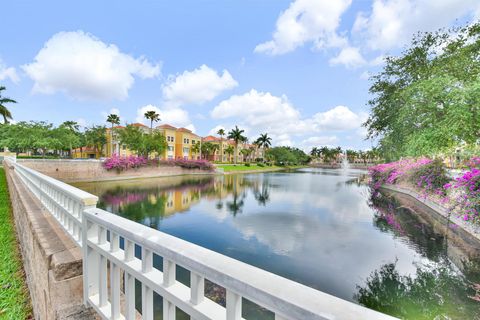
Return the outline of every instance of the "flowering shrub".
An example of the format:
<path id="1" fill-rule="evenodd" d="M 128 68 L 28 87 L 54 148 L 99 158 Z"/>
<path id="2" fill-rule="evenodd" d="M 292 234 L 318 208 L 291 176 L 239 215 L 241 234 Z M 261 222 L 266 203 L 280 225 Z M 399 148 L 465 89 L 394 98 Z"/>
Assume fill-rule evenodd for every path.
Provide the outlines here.
<path id="1" fill-rule="evenodd" d="M 452 190 L 453 197 L 452 206 L 449 208 L 451 212 L 454 212 L 461 216 L 464 221 L 469 221 L 475 223 L 480 223 L 479 212 L 480 214 L 480 169 L 475 168 L 471 168 L 471 170 L 465 172 L 461 177 L 456 178 L 454 182 L 445 184 L 444 187 L 447 190 Z"/>
<path id="2" fill-rule="evenodd" d="M 445 195 L 445 190 L 443 187 L 450 179 L 447 174 L 445 167 L 443 163 L 440 159 L 437 159 L 432 161 L 426 162 L 422 165 L 412 168 L 409 178 L 410 182 L 420 189 L 423 189 L 429 192 L 434 192 L 439 195 Z"/>
<path id="3" fill-rule="evenodd" d="M 107 170 L 116 170 L 120 172 L 132 168 L 137 168 L 147 166 L 177 166 L 188 169 L 196 169 L 212 171 L 214 169 L 213 165 L 209 162 L 205 160 L 186 160 L 182 159 L 170 160 L 161 160 L 153 159 L 149 160 L 141 156 L 137 156 L 121 157 L 115 154 L 111 157 L 106 159 L 103 163 L 104 168 Z"/>
<path id="4" fill-rule="evenodd" d="M 114 170 L 121 171 L 126 170 L 130 168 L 138 168 L 147 165 L 148 163 L 147 159 L 141 156 L 135 156 L 121 157 L 115 154 L 111 157 L 106 159 L 103 163 L 104 168 L 108 170 Z"/>
<path id="5" fill-rule="evenodd" d="M 406 159 L 395 162 L 384 164 L 380 164 L 369 168 L 370 180 L 370 186 L 372 189 L 372 195 L 376 196 L 380 187 L 384 184 L 396 184 L 402 182 L 407 183 L 411 186 L 422 191 L 427 197 L 427 194 L 434 194 L 441 203 L 450 203 L 449 211 L 459 216 L 465 221 L 480 224 L 480 157 L 473 157 L 466 163 L 469 170 L 465 172 L 459 177 L 452 181 L 448 176 L 445 168 L 441 160 L 433 160 L 425 158 L 415 159 Z"/>
<path id="6" fill-rule="evenodd" d="M 394 162 L 384 164 L 380 164 L 369 168 L 370 181 L 370 185 L 375 192 L 378 192 L 378 189 L 384 184 L 395 184 L 400 180 L 404 180 L 410 176 L 415 170 L 432 162 L 432 160 L 425 158 L 418 159 L 405 159 Z"/>
<path id="7" fill-rule="evenodd" d="M 214 167 L 213 166 L 209 161 L 203 160 L 192 160 L 177 159 L 173 160 L 159 160 L 158 163 L 159 166 L 179 166 L 186 169 L 197 169 L 204 170 L 213 171 Z"/>

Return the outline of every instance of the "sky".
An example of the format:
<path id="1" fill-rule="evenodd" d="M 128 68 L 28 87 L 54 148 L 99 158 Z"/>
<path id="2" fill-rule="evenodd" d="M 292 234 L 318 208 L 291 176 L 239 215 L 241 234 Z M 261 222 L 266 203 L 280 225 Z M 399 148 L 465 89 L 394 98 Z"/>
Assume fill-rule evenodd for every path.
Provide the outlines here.
<path id="1" fill-rule="evenodd" d="M 74 120 L 83 126 L 106 125 L 106 116 L 111 113 L 119 114 L 122 124 L 137 122 L 149 123 L 142 117 L 146 110 L 155 110 L 160 114 L 161 122 L 191 129 L 200 135 L 214 134 L 220 127 L 229 130 L 237 124 L 252 141 L 261 133 L 267 132 L 273 139 L 273 145 L 291 145 L 307 150 L 314 146 L 340 146 L 344 148 L 369 149 L 375 142 L 365 140 L 366 130 L 361 126 L 368 116 L 369 76 L 382 69 L 384 56 L 400 54 L 415 33 L 476 21 L 480 16 L 480 2 L 476 0 L 234 0 L 118 1 L 19 1 L 2 2 L 2 23 L 4 30 L 0 47 L 0 84 L 7 87 L 5 94 L 19 102 L 9 107 L 15 121 L 48 121 L 57 125 L 67 120 Z"/>

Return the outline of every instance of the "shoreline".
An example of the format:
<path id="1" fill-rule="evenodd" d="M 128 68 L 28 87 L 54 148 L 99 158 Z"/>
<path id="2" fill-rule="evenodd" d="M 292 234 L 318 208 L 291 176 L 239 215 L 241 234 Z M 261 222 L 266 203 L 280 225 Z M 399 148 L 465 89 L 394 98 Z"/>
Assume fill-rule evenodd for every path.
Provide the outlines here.
<path id="1" fill-rule="evenodd" d="M 423 196 L 419 193 L 413 190 L 408 189 L 396 186 L 383 184 L 380 189 L 382 189 L 393 193 L 397 193 L 409 196 L 418 202 L 424 205 L 430 209 L 434 212 L 440 217 L 456 225 L 478 242 L 480 245 L 480 226 L 474 226 L 471 224 L 467 223 L 458 217 L 453 214 L 449 214 L 447 208 L 444 207 L 436 202 L 429 199 Z"/>

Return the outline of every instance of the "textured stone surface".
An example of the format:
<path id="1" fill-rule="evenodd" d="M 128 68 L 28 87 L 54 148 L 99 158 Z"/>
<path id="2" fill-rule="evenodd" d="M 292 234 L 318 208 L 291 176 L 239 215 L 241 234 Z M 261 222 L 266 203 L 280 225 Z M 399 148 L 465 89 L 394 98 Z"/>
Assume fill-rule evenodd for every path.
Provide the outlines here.
<path id="1" fill-rule="evenodd" d="M 97 181 L 117 180 L 137 178 L 147 178 L 191 174 L 213 174 L 213 172 L 198 170 L 189 170 L 178 167 L 146 167 L 138 169 L 133 169 L 119 173 L 114 170 L 108 171 L 103 168 L 101 162 L 97 160 L 38 160 L 40 159 L 31 160 L 27 159 L 23 160 L 18 159 L 18 163 L 56 179 L 66 182 Z"/>
<path id="2" fill-rule="evenodd" d="M 54 319 L 95 319 L 91 315 L 91 310 L 84 308 L 82 304 L 82 272 L 81 249 L 69 237 L 55 220 L 15 174 L 13 168 L 6 167 L 7 178 L 16 228 L 28 285 L 31 297 L 35 319 L 45 320 Z"/>

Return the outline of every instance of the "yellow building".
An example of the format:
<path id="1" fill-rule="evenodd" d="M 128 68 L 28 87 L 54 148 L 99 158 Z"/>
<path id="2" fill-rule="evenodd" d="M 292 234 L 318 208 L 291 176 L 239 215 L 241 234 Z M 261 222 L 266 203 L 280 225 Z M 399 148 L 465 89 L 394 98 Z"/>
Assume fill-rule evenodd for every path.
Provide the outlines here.
<path id="1" fill-rule="evenodd" d="M 188 160 L 186 159 L 196 160 L 200 159 L 200 153 L 193 152 L 192 148 L 195 144 L 201 140 L 201 137 L 191 132 L 191 130 L 184 128 L 176 129 L 175 142 L 175 159 L 183 159 Z"/>
<path id="2" fill-rule="evenodd" d="M 72 158 L 75 159 L 97 159 L 101 157 L 101 153 L 100 151 L 95 149 L 94 147 L 86 146 L 87 147 L 73 149 L 71 153 Z"/>
<path id="3" fill-rule="evenodd" d="M 177 128 L 167 124 L 163 124 L 153 129 L 158 131 L 164 135 L 166 140 L 167 146 L 163 154 L 157 155 L 162 159 L 168 160 L 177 159 L 182 159 L 193 160 L 200 159 L 200 154 L 192 151 L 192 146 L 199 142 L 201 137 L 197 135 L 185 128 Z M 115 126 L 112 133 L 112 128 L 106 128 L 106 143 L 102 150 L 96 150 L 92 147 L 88 146 L 72 150 L 72 157 L 77 159 L 82 158 L 91 158 L 110 157 L 114 154 L 124 157 L 136 154 L 127 148 L 119 142 L 117 131 L 126 127 L 120 126 Z M 132 126 L 138 127 L 143 131 L 147 133 L 150 132 L 150 128 L 140 123 L 133 123 Z"/>
<path id="4" fill-rule="evenodd" d="M 206 142 L 218 145 L 219 147 L 213 155 L 208 155 L 208 160 L 212 161 L 221 162 L 234 162 L 234 154 L 227 154 L 225 150 L 230 146 L 235 149 L 235 142 L 230 139 L 225 139 L 219 138 L 211 135 L 206 137 L 201 141 Z M 264 152 L 263 148 L 259 148 L 253 144 L 243 143 L 238 143 L 237 153 L 238 151 L 237 160 L 239 162 L 251 162 L 258 158 L 263 160 L 264 156 Z M 251 154 L 245 156 L 242 152 L 243 149 L 251 150 Z M 223 145 L 223 150 L 221 146 L 221 145 Z"/>

